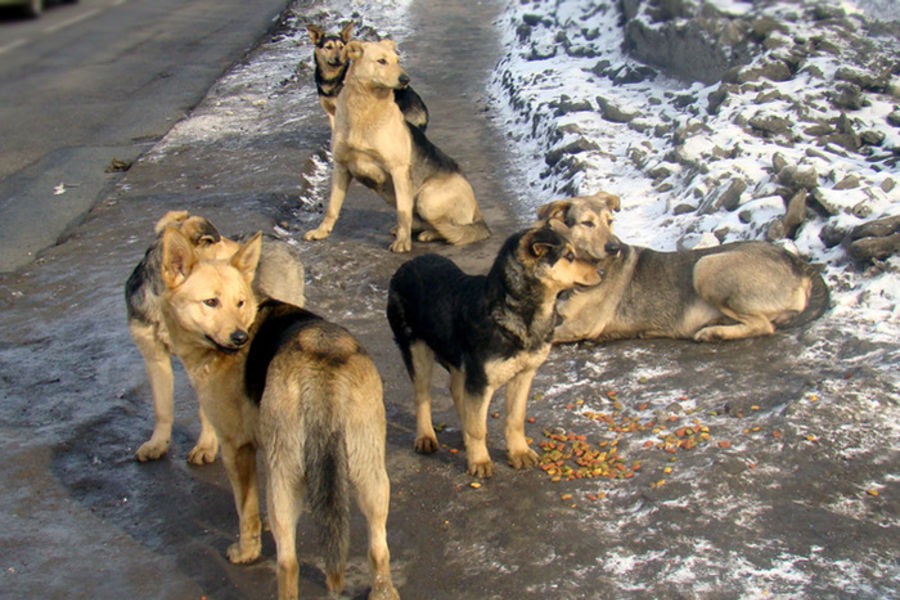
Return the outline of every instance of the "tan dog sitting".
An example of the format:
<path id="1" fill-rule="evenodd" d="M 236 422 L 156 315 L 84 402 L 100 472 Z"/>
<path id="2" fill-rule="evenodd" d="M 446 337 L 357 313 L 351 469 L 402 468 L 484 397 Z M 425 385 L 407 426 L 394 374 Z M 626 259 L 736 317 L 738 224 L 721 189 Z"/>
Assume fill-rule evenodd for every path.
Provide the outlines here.
<path id="1" fill-rule="evenodd" d="M 604 272 L 603 281 L 596 286 L 576 290 L 558 307 L 563 323 L 555 331 L 554 342 L 653 337 L 687 338 L 702 341 L 733 339 L 772 334 L 775 329 L 804 324 L 821 315 L 828 308 L 829 294 L 821 275 L 798 257 L 770 243 L 750 241 L 678 252 L 661 252 L 622 243 L 612 231 L 613 212 L 620 208 L 618 196 L 601 192 L 592 196 L 572 198 L 549 203 L 538 209 L 538 218 L 548 226 L 566 235 L 580 251 L 601 262 Z"/>
<path id="2" fill-rule="evenodd" d="M 336 108 L 332 145 L 334 165 L 330 198 L 324 219 L 317 228 L 304 234 L 305 240 L 322 240 L 330 235 L 339 216 L 350 181 L 354 178 L 374 190 L 397 209 L 396 239 L 389 247 L 394 252 L 410 252 L 414 218 L 418 218 L 423 229 L 418 236 L 419 241 L 444 240 L 452 244 L 467 244 L 487 238 L 491 234 L 483 219 L 471 187 L 456 162 L 431 143 L 420 129 L 407 123 L 394 98 L 394 90 L 405 88 L 410 79 L 401 66 L 394 41 L 369 42 L 351 41 L 344 49 L 345 56 L 351 61 Z"/>

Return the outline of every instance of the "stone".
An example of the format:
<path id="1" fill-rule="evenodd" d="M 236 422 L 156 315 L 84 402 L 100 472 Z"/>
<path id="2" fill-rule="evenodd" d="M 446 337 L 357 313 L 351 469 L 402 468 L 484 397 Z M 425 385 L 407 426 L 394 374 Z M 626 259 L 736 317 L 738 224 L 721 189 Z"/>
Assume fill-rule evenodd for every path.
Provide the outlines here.
<path id="1" fill-rule="evenodd" d="M 602 117 L 606 120 L 617 123 L 627 123 L 641 114 L 637 111 L 628 111 L 621 108 L 602 97 L 598 96 L 596 101 L 600 107 Z"/>
<path id="2" fill-rule="evenodd" d="M 867 130 L 860 133 L 859 136 L 861 143 L 870 146 L 881 146 L 884 142 L 887 136 L 883 132 L 875 130 Z"/>
<path id="3" fill-rule="evenodd" d="M 866 261 L 885 260 L 896 254 L 900 251 L 900 233 L 896 233 L 891 235 L 883 237 L 869 237 L 856 240 L 850 243 L 848 247 L 848 252 L 853 259 L 860 261 Z"/>
<path id="4" fill-rule="evenodd" d="M 846 176 L 840 181 L 834 185 L 832 189 L 837 190 L 842 190 L 853 189 L 859 187 L 860 183 L 860 179 L 858 175 L 851 173 Z"/>
<path id="5" fill-rule="evenodd" d="M 814 167 L 801 168 L 790 165 L 779 171 L 777 178 L 779 182 L 788 187 L 794 190 L 802 189 L 811 190 L 818 186 L 818 175 Z"/>
<path id="6" fill-rule="evenodd" d="M 788 204 L 787 210 L 782 222 L 785 237 L 793 238 L 800 225 L 805 221 L 806 215 L 806 208 L 807 190 L 799 190 L 791 199 Z"/>
<path id="7" fill-rule="evenodd" d="M 787 119 L 774 115 L 768 115 L 764 116 L 756 116 L 749 119 L 748 123 L 754 131 L 770 135 L 778 135 L 788 133 L 791 129 L 792 123 Z"/>
<path id="8" fill-rule="evenodd" d="M 853 228 L 848 236 L 852 241 L 866 237 L 886 237 L 900 232 L 900 215 L 897 216 L 885 217 L 866 222 Z"/>
<path id="9" fill-rule="evenodd" d="M 746 182 L 742 179 L 738 178 L 733 178 L 729 186 L 719 197 L 716 202 L 716 205 L 729 211 L 733 211 L 738 208 L 742 194 L 746 190 L 747 186 Z"/>

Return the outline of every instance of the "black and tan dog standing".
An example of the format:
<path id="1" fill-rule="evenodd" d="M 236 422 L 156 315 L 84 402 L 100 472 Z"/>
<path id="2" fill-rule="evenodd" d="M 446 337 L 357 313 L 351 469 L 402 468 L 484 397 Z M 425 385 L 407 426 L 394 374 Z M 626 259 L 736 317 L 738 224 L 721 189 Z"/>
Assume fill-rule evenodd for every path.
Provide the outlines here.
<path id="1" fill-rule="evenodd" d="M 435 359 L 451 373 L 450 392 L 462 424 L 468 473 L 477 477 L 492 477 L 493 465 L 487 447 L 487 410 L 495 391 L 506 384 L 506 409 L 505 432 L 509 463 L 516 469 L 532 467 L 539 461 L 536 453 L 528 447 L 524 432 L 527 398 L 535 373 L 548 355 L 555 326 L 557 295 L 578 285 L 596 285 L 600 280 L 595 263 L 578 258 L 575 249 L 563 236 L 545 227 L 520 232 L 507 238 L 487 276 L 468 276 L 447 258 L 432 254 L 417 257 L 401 266 L 390 281 L 387 314 L 396 341 L 413 384 L 417 418 L 416 451 L 430 454 L 439 448 L 431 417 L 430 386 Z"/>
<path id="2" fill-rule="evenodd" d="M 348 65 L 342 51 L 344 47 L 351 40 L 354 23 L 350 22 L 342 28 L 338 34 L 326 34 L 322 28 L 312 24 L 306 25 L 310 38 L 315 47 L 314 51 L 315 71 L 314 78 L 320 103 L 328 117 L 331 128 L 333 129 L 337 98 L 342 88 Z M 429 116 L 427 107 L 422 99 L 409 85 L 403 88 L 394 90 L 394 99 L 407 121 L 423 131 L 427 128 Z"/>
<path id="3" fill-rule="evenodd" d="M 185 211 L 170 211 L 157 222 L 155 229 L 157 237 L 127 280 L 125 294 L 129 331 L 143 358 L 151 387 L 156 422 L 151 438 L 136 450 L 136 458 L 140 461 L 156 460 L 165 455 L 169 449 L 174 419 L 172 352 L 170 336 L 161 316 L 160 301 L 165 288 L 161 273 L 162 253 L 162 232 L 168 227 L 178 227 L 192 243 L 198 256 L 211 259 L 230 257 L 241 247 L 237 241 L 224 237 L 208 219 Z M 286 242 L 270 236 L 263 236 L 261 257 L 253 285 L 258 300 L 273 298 L 299 306 L 304 306 L 304 269 L 297 250 Z M 188 461 L 193 464 L 213 463 L 218 451 L 218 440 L 201 407 L 200 412 L 201 431 L 196 444 L 188 455 Z"/>
<path id="4" fill-rule="evenodd" d="M 317 228 L 304 234 L 305 240 L 322 240 L 330 235 L 338 218 L 351 180 L 355 178 L 378 194 L 397 209 L 397 224 L 390 249 L 395 252 L 410 252 L 414 216 L 423 229 L 417 239 L 424 242 L 440 240 L 459 245 L 472 243 L 489 237 L 490 231 L 483 219 L 472 189 L 456 162 L 431 143 L 422 131 L 405 120 L 393 97 L 393 91 L 408 86 L 409 78 L 400 65 L 394 41 L 364 42 L 353 40 L 344 49 L 344 55 L 351 61 L 342 90 L 338 97 L 332 138 L 333 170 L 331 192 L 325 216 Z"/>
<path id="5" fill-rule="evenodd" d="M 604 271 L 603 282 L 593 287 L 574 290 L 558 309 L 563 321 L 554 334 L 554 342 L 660 337 L 685 338 L 703 342 L 735 339 L 772 334 L 777 329 L 805 324 L 823 314 L 829 303 L 829 292 L 820 274 L 811 266 L 793 254 L 773 244 L 753 241 L 731 243 L 713 247 L 674 252 L 662 252 L 623 243 L 612 231 L 613 213 L 621 207 L 618 196 L 601 192 L 592 196 L 571 198 L 550 203 L 538 209 L 539 224 L 545 224 L 569 237 L 578 250 L 599 261 Z"/>
<path id="6" fill-rule="evenodd" d="M 222 460 L 231 483 L 240 524 L 240 539 L 228 549 L 228 559 L 235 564 L 256 561 L 261 551 L 257 466 L 257 447 L 262 448 L 268 483 L 268 514 L 277 549 L 279 599 L 297 598 L 298 568 L 296 553 L 296 528 L 304 497 L 320 530 L 325 549 L 326 583 L 332 594 L 341 592 L 349 543 L 349 494 L 354 486 L 359 506 L 369 525 L 369 558 L 373 576 L 370 598 L 382 600 L 398 598 L 391 581 L 386 526 L 389 504 L 389 482 L 384 463 L 386 431 L 381 378 L 366 351 L 346 330 L 296 306 L 270 300 L 258 305 L 251 286 L 261 252 L 261 238 L 258 233 L 227 259 L 200 258 L 193 243 L 176 227 L 167 227 L 162 235 L 162 275 L 165 287 L 160 304 L 173 349 L 185 367 L 201 404 L 221 443 Z"/>

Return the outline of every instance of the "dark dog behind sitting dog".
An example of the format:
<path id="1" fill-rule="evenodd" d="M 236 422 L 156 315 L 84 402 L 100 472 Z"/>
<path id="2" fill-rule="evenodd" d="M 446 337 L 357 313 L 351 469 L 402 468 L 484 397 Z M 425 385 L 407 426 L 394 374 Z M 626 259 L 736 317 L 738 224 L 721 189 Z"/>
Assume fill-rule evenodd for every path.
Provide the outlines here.
<path id="1" fill-rule="evenodd" d="M 451 393 L 463 429 L 469 475 L 491 477 L 494 468 L 486 444 L 487 412 L 494 391 L 506 384 L 506 412 L 505 433 L 509 462 L 515 469 L 535 466 L 538 455 L 528 447 L 524 434 L 526 402 L 536 370 L 547 358 L 556 321 L 555 307 L 558 294 L 577 285 L 594 285 L 600 281 L 595 265 L 576 256 L 574 247 L 559 233 L 543 228 L 519 232 L 506 240 L 487 276 L 468 276 L 448 259 L 438 255 L 423 255 L 403 264 L 390 281 L 387 316 L 414 387 L 417 421 L 416 451 L 430 454 L 439 448 L 431 419 L 430 383 L 435 359 L 451 373 Z"/>
<path id="2" fill-rule="evenodd" d="M 554 336 L 554 342 L 650 337 L 690 338 L 699 341 L 725 340 L 772 334 L 775 330 L 807 323 L 823 314 L 829 303 L 828 289 L 820 274 L 811 266 L 790 252 L 766 242 L 738 242 L 715 247 L 676 252 L 660 252 L 623 243 L 612 233 L 612 214 L 621 205 L 617 196 L 601 192 L 593 196 L 573 198 L 550 203 L 537 210 L 540 222 L 568 236 L 579 250 L 600 261 L 605 273 L 600 285 L 575 291 L 559 307 L 562 322 Z"/>
<path id="3" fill-rule="evenodd" d="M 349 63 L 345 58 L 342 51 L 345 45 L 351 40 L 354 23 L 350 22 L 342 28 L 338 34 L 326 34 L 322 28 L 312 24 L 307 25 L 310 38 L 314 45 L 315 81 L 320 102 L 328 117 L 333 130 L 337 96 L 342 89 Z M 429 116 L 427 107 L 422 99 L 411 87 L 394 90 L 394 99 L 408 123 L 424 131 L 427 127 Z"/>

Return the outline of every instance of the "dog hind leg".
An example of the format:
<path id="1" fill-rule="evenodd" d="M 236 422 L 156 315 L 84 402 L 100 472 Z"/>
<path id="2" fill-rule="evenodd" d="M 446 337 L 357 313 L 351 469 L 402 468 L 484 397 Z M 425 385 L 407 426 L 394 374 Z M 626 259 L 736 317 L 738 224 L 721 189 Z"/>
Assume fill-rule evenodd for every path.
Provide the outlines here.
<path id="1" fill-rule="evenodd" d="M 528 446 L 524 432 L 524 426 L 526 415 L 527 399 L 537 370 L 529 370 L 518 374 L 507 383 L 505 392 L 506 398 L 506 410 L 505 433 L 508 455 L 508 461 L 511 466 L 517 469 L 531 468 L 537 465 L 539 461 L 537 453 Z"/>
<path id="2" fill-rule="evenodd" d="M 384 467 L 383 447 L 380 452 L 373 452 L 370 458 L 351 458 L 351 479 L 356 487 L 358 505 L 368 524 L 369 561 L 372 577 L 372 588 L 368 598 L 372 600 L 392 600 L 400 598 L 393 585 L 390 570 L 390 552 L 387 544 L 386 527 L 389 507 L 390 487 L 388 475 Z"/>
<path id="3" fill-rule="evenodd" d="M 694 341 L 705 342 L 720 340 L 731 340 L 773 334 L 775 329 L 770 320 L 764 315 L 740 315 L 726 308 L 719 308 L 725 315 L 739 322 L 731 325 L 716 325 L 704 327 L 695 333 L 693 337 Z"/>
<path id="4" fill-rule="evenodd" d="M 418 341 L 412 344 L 410 348 L 411 364 L 411 374 L 414 391 L 414 400 L 416 409 L 417 431 L 415 442 L 415 450 L 419 453 L 428 454 L 436 452 L 439 446 L 433 426 L 432 418 L 430 389 L 432 380 L 434 361 L 434 353 L 424 342 Z"/>
<path id="5" fill-rule="evenodd" d="M 268 510 L 272 533 L 276 543 L 278 596 L 279 600 L 295 600 L 298 596 L 298 577 L 299 569 L 296 548 L 296 528 L 302 505 L 300 501 L 302 491 L 293 473 L 284 473 L 285 468 L 269 470 Z"/>
<path id="6" fill-rule="evenodd" d="M 258 484 L 255 447 L 248 443 L 236 449 L 232 444 L 223 443 L 222 458 L 232 489 L 239 520 L 239 540 L 228 548 L 227 555 L 230 561 L 235 564 L 252 562 L 259 557 L 261 550 L 261 540 L 260 536 L 261 526 L 259 511 Z"/>

